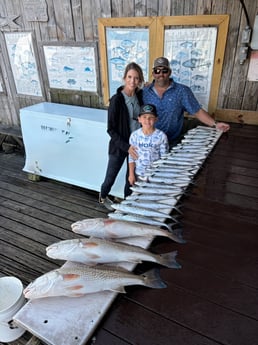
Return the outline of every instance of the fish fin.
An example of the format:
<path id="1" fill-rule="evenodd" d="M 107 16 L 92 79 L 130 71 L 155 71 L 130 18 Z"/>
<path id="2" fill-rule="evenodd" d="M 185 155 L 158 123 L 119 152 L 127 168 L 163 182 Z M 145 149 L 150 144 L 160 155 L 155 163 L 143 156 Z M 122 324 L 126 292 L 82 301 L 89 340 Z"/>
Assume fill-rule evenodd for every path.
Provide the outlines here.
<path id="1" fill-rule="evenodd" d="M 86 264 L 86 265 L 90 267 L 94 267 L 98 265 L 100 263 L 96 262 L 92 261 L 94 262 L 88 261 L 84 263 Z"/>
<path id="2" fill-rule="evenodd" d="M 178 228 L 179 229 L 172 229 L 172 225 L 171 224 L 168 237 L 174 241 L 178 243 L 182 244 L 186 243 L 186 240 L 183 239 L 182 234 L 182 229 Z"/>
<path id="3" fill-rule="evenodd" d="M 107 218 L 108 219 L 103 219 L 104 225 L 108 225 L 116 222 L 115 221 L 115 220 Z"/>
<path id="4" fill-rule="evenodd" d="M 174 216 L 170 216 L 169 218 L 176 223 L 180 223 L 179 222 Z"/>
<path id="5" fill-rule="evenodd" d="M 107 229 L 108 238 L 115 239 L 119 238 L 119 237 L 116 232 L 115 232 L 108 230 Z"/>
<path id="6" fill-rule="evenodd" d="M 187 242 L 181 237 L 183 236 L 179 236 L 171 229 L 169 232 L 167 237 L 176 242 L 176 243 L 180 243 L 183 244 Z"/>
<path id="7" fill-rule="evenodd" d="M 123 286 L 119 286 L 119 287 L 111 289 L 109 290 L 119 293 L 126 293 L 126 292 Z"/>
<path id="8" fill-rule="evenodd" d="M 167 285 L 161 278 L 159 272 L 159 270 L 155 268 L 155 269 L 150 270 L 141 275 L 144 280 L 144 285 L 151 288 L 166 288 L 167 286 Z"/>
<path id="9" fill-rule="evenodd" d="M 178 269 L 182 267 L 181 266 L 176 260 L 177 251 L 173 251 L 168 253 L 162 254 L 160 256 L 161 260 L 159 260 L 161 264 L 167 267 L 172 268 Z"/>
<path id="10" fill-rule="evenodd" d="M 97 243 L 92 240 L 92 242 L 82 243 L 81 241 L 82 247 L 87 248 L 97 247 L 99 245 Z"/>
<path id="11" fill-rule="evenodd" d="M 82 286 L 84 285 L 75 285 L 73 286 L 65 288 L 68 290 L 79 290 L 84 287 Z"/>
<path id="12" fill-rule="evenodd" d="M 62 274 L 63 279 L 66 281 L 68 281 L 80 278 L 80 276 L 81 275 L 77 274 L 68 273 L 70 274 L 65 273 L 67 274 Z"/>
<path id="13" fill-rule="evenodd" d="M 161 228 L 164 227 L 170 232 L 172 232 L 172 225 L 164 223 L 161 225 Z"/>
<path id="14" fill-rule="evenodd" d="M 177 211 L 178 213 L 182 215 L 184 213 L 180 210 L 180 206 L 173 206 L 173 209 Z"/>
<path id="15" fill-rule="evenodd" d="M 113 268 L 117 271 L 121 272 L 122 273 L 128 273 L 129 271 L 130 270 L 120 266 L 116 266 L 116 263 L 110 263 L 109 265 L 105 264 L 98 264 L 97 267 L 99 267 L 104 270 L 110 270 L 112 267 L 113 265 Z"/>
<path id="16" fill-rule="evenodd" d="M 70 293 L 68 297 L 81 297 L 86 295 L 83 293 L 72 293 L 71 295 Z"/>
<path id="17" fill-rule="evenodd" d="M 89 253 L 85 253 L 85 256 L 90 259 L 95 260 L 100 258 L 101 256 L 94 254 Z"/>
<path id="18" fill-rule="evenodd" d="M 142 260 L 133 258 L 133 259 L 128 258 L 126 261 L 132 263 L 137 263 L 135 264 L 142 263 Z"/>

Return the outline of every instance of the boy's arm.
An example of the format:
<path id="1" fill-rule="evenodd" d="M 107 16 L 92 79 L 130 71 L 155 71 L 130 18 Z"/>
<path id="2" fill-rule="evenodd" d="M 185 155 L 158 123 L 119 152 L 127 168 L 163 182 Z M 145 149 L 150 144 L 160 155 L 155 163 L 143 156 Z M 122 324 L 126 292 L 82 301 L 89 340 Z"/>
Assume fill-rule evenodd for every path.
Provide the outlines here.
<path id="1" fill-rule="evenodd" d="M 130 185 L 134 185 L 135 181 L 136 181 L 135 174 L 135 162 L 129 162 L 128 167 L 129 165 L 129 173 L 128 180 L 130 184 Z"/>
<path id="2" fill-rule="evenodd" d="M 164 132 L 163 136 L 160 146 L 160 156 L 162 156 L 164 154 L 168 153 L 169 147 L 168 140 L 166 135 Z"/>

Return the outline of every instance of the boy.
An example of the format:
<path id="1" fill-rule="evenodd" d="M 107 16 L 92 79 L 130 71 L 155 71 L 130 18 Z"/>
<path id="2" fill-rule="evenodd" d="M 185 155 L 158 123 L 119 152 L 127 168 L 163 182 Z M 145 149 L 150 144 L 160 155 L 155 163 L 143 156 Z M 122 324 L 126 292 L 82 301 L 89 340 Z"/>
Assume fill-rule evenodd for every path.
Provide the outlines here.
<path id="1" fill-rule="evenodd" d="M 137 177 L 143 177 L 147 168 L 155 161 L 159 159 L 162 155 L 168 152 L 168 140 L 166 134 L 160 130 L 155 128 L 155 124 L 157 120 L 157 114 L 155 106 L 151 104 L 148 104 L 141 106 L 139 115 L 138 116 L 138 121 L 141 125 L 141 127 L 133 132 L 130 137 L 129 144 L 137 148 L 138 157 L 135 161 L 130 154 L 129 157 L 129 176 L 128 178 L 130 185 L 133 185 L 137 179 Z"/>

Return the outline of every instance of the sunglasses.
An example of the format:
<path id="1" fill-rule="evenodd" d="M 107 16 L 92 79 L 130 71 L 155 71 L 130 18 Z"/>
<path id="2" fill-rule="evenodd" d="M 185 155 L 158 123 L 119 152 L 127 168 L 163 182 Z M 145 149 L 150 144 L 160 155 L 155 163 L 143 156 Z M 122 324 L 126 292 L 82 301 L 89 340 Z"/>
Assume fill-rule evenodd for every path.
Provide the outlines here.
<path id="1" fill-rule="evenodd" d="M 169 69 L 165 68 L 161 69 L 162 68 L 154 68 L 153 70 L 155 74 L 161 74 L 159 73 L 165 74 L 169 72 Z"/>

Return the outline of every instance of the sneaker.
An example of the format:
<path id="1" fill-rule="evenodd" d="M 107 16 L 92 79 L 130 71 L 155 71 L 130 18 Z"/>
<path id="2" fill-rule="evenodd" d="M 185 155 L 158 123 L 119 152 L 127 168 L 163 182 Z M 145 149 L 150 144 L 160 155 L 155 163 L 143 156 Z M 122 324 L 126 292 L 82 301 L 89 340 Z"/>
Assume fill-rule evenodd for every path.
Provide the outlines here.
<path id="1" fill-rule="evenodd" d="M 101 204 L 109 210 L 111 211 L 115 211 L 114 210 L 111 205 L 113 204 L 112 199 L 111 201 L 108 197 L 104 198 L 101 198 L 100 194 L 99 197 L 99 203 Z"/>

